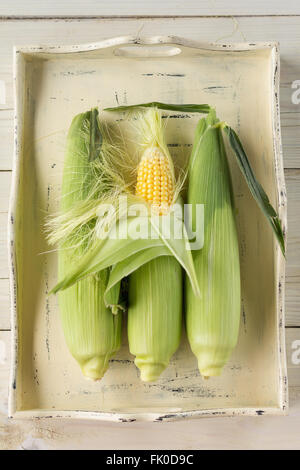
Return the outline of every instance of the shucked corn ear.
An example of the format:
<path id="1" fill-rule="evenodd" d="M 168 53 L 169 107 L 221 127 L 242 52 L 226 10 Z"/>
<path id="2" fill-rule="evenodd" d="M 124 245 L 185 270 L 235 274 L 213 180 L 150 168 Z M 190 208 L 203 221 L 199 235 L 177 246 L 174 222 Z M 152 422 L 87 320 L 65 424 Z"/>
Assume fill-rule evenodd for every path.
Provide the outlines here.
<path id="1" fill-rule="evenodd" d="M 108 362 L 111 356 L 120 348 L 121 340 L 121 314 L 112 315 L 110 310 L 104 304 L 104 294 L 108 277 L 108 271 L 102 271 L 86 278 L 59 293 L 59 302 L 62 325 L 67 345 L 72 355 L 79 364 L 85 376 L 95 380 L 101 379 L 108 367 Z M 99 156 L 99 151 L 97 147 L 100 137 L 96 109 L 92 111 L 77 115 L 73 120 L 68 134 L 64 165 L 61 202 L 61 210 L 64 215 L 77 204 L 87 200 L 91 194 L 96 198 L 97 179 L 97 173 L 95 169 L 95 162 Z M 73 232 L 60 244 L 58 254 L 58 275 L 59 279 L 63 278 L 72 265 L 76 265 L 87 250 L 88 236 L 94 222 L 90 221 Z M 101 188 L 98 188 L 98 197 L 101 193 Z"/>
<path id="2" fill-rule="evenodd" d="M 202 298 L 196 298 L 190 288 L 189 283 L 186 283 L 186 322 L 188 339 L 192 350 L 197 358 L 200 373 L 205 377 L 216 376 L 220 375 L 223 367 L 228 360 L 237 342 L 239 328 L 241 299 L 240 292 L 240 276 L 239 251 L 230 174 L 222 136 L 222 130 L 213 110 L 206 118 L 201 119 L 198 125 L 189 167 L 188 204 L 204 204 L 204 247 L 200 250 L 193 252 L 195 267 L 202 294 Z"/>
<path id="3" fill-rule="evenodd" d="M 177 260 L 169 256 L 163 256 L 150 261 L 130 275 L 129 286 L 128 335 L 130 352 L 135 356 L 135 364 L 140 370 L 142 380 L 147 382 L 157 380 L 169 363 L 171 357 L 179 346 L 181 334 L 182 314 L 182 270 Z M 174 172 L 172 160 L 164 141 L 162 121 L 159 112 L 155 109 L 150 109 L 140 119 L 144 120 L 145 133 L 144 138 L 147 144 L 138 167 L 137 176 L 136 194 L 148 202 L 154 211 L 161 215 L 168 214 L 174 195 Z"/>
<path id="4" fill-rule="evenodd" d="M 154 210 L 159 214 L 165 214 L 167 213 L 172 202 L 174 189 L 173 175 L 171 171 L 169 159 L 164 154 L 162 150 L 157 146 L 151 146 L 145 150 L 138 168 L 136 190 L 136 194 L 140 196 L 151 205 Z"/>

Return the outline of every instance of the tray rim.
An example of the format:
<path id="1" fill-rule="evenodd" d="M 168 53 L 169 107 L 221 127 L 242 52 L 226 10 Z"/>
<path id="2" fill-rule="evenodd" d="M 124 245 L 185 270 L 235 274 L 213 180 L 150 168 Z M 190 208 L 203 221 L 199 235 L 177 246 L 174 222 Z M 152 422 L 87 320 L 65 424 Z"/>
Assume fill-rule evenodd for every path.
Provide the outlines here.
<path id="1" fill-rule="evenodd" d="M 276 201 L 286 241 L 287 223 L 287 203 L 282 151 L 280 120 L 279 88 L 280 72 L 279 47 L 278 42 L 250 42 L 221 44 L 212 42 L 200 42 L 176 36 L 155 36 L 149 37 L 121 36 L 81 45 L 39 45 L 15 46 L 13 70 L 15 111 L 14 118 L 14 147 L 11 190 L 10 194 L 8 218 L 8 240 L 12 343 L 11 348 L 11 366 L 9 384 L 9 391 L 8 414 L 10 418 L 22 419 L 35 418 L 59 418 L 94 419 L 108 421 L 169 421 L 188 418 L 226 416 L 283 415 L 288 414 L 288 386 L 285 341 L 285 306 L 284 302 L 285 280 L 285 260 L 277 245 L 274 258 L 278 267 L 278 274 L 276 296 L 279 371 L 278 379 L 279 407 L 263 407 L 259 408 L 251 407 L 204 409 L 170 413 L 159 413 L 145 412 L 139 413 L 88 411 L 51 411 L 40 409 L 17 411 L 16 402 L 16 380 L 18 364 L 18 336 L 19 330 L 18 321 L 17 285 L 14 216 L 19 195 L 18 184 L 22 146 L 21 142 L 23 126 L 22 119 L 20 112 L 22 106 L 19 94 L 22 86 L 19 82 L 18 72 L 20 67 L 20 57 L 24 55 L 81 53 L 106 48 L 111 48 L 122 45 L 162 45 L 181 46 L 211 51 L 235 52 L 268 49 L 272 52 L 272 116 L 274 161 L 276 188 Z"/>

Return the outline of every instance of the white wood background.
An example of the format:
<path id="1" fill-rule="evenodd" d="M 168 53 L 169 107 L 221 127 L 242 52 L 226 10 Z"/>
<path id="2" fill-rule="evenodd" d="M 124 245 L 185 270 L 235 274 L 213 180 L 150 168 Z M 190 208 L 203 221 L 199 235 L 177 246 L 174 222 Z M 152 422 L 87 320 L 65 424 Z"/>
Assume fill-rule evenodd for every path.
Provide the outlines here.
<path id="1" fill-rule="evenodd" d="M 277 1 L 255 0 L 245 2 L 238 0 L 181 1 L 161 0 L 144 1 L 90 0 L 1 0 L 0 9 L 0 307 L 0 449 L 132 449 L 136 448 L 163 449 L 263 449 L 300 449 L 300 207 L 300 104 L 293 104 L 292 94 L 298 91 L 291 85 L 300 78 L 300 1 Z M 288 194 L 288 221 L 289 227 L 287 265 L 286 314 L 287 351 L 290 392 L 290 417 L 218 418 L 170 423 L 128 423 L 124 424 L 63 421 L 12 422 L 7 419 L 7 392 L 10 346 L 9 296 L 6 242 L 6 225 L 11 173 L 13 145 L 12 45 L 37 44 L 63 44 L 86 43 L 124 34 L 148 36 L 159 34 L 171 34 L 197 40 L 222 42 L 261 41 L 279 41 L 281 52 L 281 117 L 285 171 Z M 300 103 L 300 91 L 297 96 Z"/>

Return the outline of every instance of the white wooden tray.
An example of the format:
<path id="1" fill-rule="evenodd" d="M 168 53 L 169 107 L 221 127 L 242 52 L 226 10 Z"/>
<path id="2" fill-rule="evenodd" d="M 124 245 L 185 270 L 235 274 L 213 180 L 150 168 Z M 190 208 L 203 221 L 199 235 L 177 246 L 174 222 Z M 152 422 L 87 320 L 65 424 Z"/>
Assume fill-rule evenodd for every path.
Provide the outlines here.
<path id="1" fill-rule="evenodd" d="M 64 417 L 118 420 L 165 420 L 200 416 L 253 415 L 285 413 L 287 408 L 287 384 L 284 336 L 284 261 L 269 226 L 254 202 L 234 162 L 231 164 L 238 216 L 242 278 L 242 306 L 239 344 L 221 377 L 203 381 L 198 373 L 196 361 L 184 336 L 180 348 L 157 383 L 142 384 L 128 349 L 125 328 L 122 349 L 113 359 L 104 379 L 97 383 L 86 381 L 66 348 L 60 323 L 57 299 L 47 293 L 57 280 L 56 253 L 43 254 L 48 248 L 43 231 L 44 218 L 58 208 L 66 132 L 74 115 L 97 105 L 101 108 L 118 104 L 131 104 L 153 100 L 172 103 L 208 103 L 217 107 L 217 115 L 237 130 L 245 146 L 256 174 L 277 209 L 286 231 L 286 197 L 281 154 L 278 93 L 279 71 L 278 46 L 274 43 L 242 44 L 232 45 L 197 43 L 174 37 L 158 37 L 143 39 L 123 37 L 83 46 L 45 47 L 22 47 L 15 50 L 16 107 L 14 172 L 9 219 L 9 237 L 13 346 L 13 365 L 10 384 L 10 415 L 14 417 Z M 169 121 L 167 139 L 175 159 L 188 159 L 198 115 L 173 115 Z M 116 115 L 106 113 L 106 119 L 116 119 Z"/>

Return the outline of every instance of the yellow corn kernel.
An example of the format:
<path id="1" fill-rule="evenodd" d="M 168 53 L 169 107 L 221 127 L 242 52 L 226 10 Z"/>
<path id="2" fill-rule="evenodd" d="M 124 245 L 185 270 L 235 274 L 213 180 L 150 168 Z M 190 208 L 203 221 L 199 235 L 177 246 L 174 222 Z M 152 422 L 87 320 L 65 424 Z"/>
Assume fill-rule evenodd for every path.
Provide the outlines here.
<path id="1" fill-rule="evenodd" d="M 161 215 L 167 212 L 173 200 L 173 189 L 170 165 L 167 157 L 163 153 L 159 147 L 151 147 L 145 151 L 140 163 L 138 167 L 137 176 L 136 194 L 140 196 L 151 205 L 153 209 Z"/>

